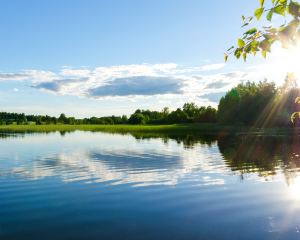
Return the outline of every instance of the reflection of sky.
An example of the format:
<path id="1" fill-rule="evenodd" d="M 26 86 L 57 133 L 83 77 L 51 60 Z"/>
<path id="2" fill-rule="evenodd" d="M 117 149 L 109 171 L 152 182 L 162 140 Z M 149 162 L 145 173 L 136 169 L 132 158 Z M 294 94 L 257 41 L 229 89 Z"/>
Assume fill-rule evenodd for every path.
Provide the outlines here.
<path id="1" fill-rule="evenodd" d="M 37 179 L 54 176 L 60 177 L 62 181 L 67 182 L 77 181 L 92 182 L 111 182 L 115 184 L 129 183 L 135 185 L 150 185 L 159 184 L 172 185 L 177 184 L 180 179 L 189 179 L 195 181 L 200 181 L 201 184 L 223 184 L 224 180 L 222 176 L 227 170 L 220 155 L 216 144 L 211 146 L 198 144 L 193 148 L 186 149 L 180 144 L 170 140 L 167 144 L 158 139 L 139 141 L 130 136 L 126 136 L 95 133 L 83 133 L 77 132 L 61 137 L 57 134 L 39 135 L 29 135 L 23 138 L 9 138 L 0 142 L 1 149 L 6 149 L 5 153 L 2 153 L 2 159 L 10 159 L 9 161 L 1 160 L 1 174 L 16 174 L 23 177 L 31 179 Z"/>
<path id="2" fill-rule="evenodd" d="M 25 135 L 21 137 L 16 136 L 9 138 L 3 138 L 0 142 L 0 148 L 6 150 L 0 153 L 0 175 L 12 174 L 29 179 L 37 180 L 47 177 L 58 177 L 64 182 L 82 181 L 86 183 L 93 182 L 107 182 L 111 184 L 152 185 L 162 184 L 167 185 L 175 185 L 181 181 L 188 180 L 201 185 L 214 184 L 218 185 L 230 182 L 245 180 L 260 182 L 268 181 L 277 182 L 285 181 L 289 185 L 295 185 L 292 180 L 298 177 L 297 169 L 287 169 L 281 164 L 275 167 L 274 172 L 263 171 L 249 164 L 233 167 L 225 161 L 216 143 L 210 145 L 197 143 L 187 149 L 183 144 L 170 139 L 166 142 L 159 138 L 153 139 L 137 140 L 129 135 L 125 135 L 84 132 L 75 132 L 62 137 L 59 133 Z"/>
<path id="3" fill-rule="evenodd" d="M 10 218 L 18 218 L 20 213 L 25 212 L 24 219 L 30 219 L 35 213 L 46 219 L 45 213 L 57 214 L 56 220 L 49 223 L 62 227 L 68 221 L 80 221 L 79 216 L 87 217 L 93 224 L 112 218 L 110 225 L 115 233 L 117 224 L 128 227 L 135 222 L 139 230 L 142 222 L 149 227 L 149 219 L 153 225 L 161 226 L 169 231 L 176 231 L 178 226 L 183 226 L 186 236 L 192 231 L 201 232 L 212 229 L 209 236 L 214 240 L 215 226 L 220 228 L 221 237 L 226 239 L 233 234 L 238 234 L 237 239 L 264 239 L 283 234 L 283 239 L 296 239 L 293 234 L 298 234 L 300 223 L 299 213 L 300 209 L 300 179 L 296 170 L 290 181 L 286 182 L 286 173 L 280 168 L 276 169 L 276 174 L 270 177 L 260 176 L 258 172 L 246 173 L 246 181 L 241 181 L 239 171 L 231 170 L 231 166 L 227 165 L 219 151 L 217 144 L 195 144 L 192 148 L 187 148 L 173 140 L 164 143 L 162 139 L 137 140 L 131 136 L 113 135 L 101 133 L 75 132 L 62 137 L 58 134 L 37 135 L 26 135 L 21 138 L 0 138 L 0 206 L 5 206 L 0 209 L 0 224 Z M 75 226 L 69 231 L 76 232 L 82 228 Z M 134 221 L 131 217 L 139 214 L 141 218 Z M 13 223 L 11 228 L 13 232 L 17 224 Z M 29 225 L 34 227 L 35 232 L 37 223 Z M 233 229 L 234 233 L 231 232 L 232 226 L 239 226 Z M 140 186 L 134 189 L 130 186 Z M 96 225 L 88 224 L 92 228 Z"/>

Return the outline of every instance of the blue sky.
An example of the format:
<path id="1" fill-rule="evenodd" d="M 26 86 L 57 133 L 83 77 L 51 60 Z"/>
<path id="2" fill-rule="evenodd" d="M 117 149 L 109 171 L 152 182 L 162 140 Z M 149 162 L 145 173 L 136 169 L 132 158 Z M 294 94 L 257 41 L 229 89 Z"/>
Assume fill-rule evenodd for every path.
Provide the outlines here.
<path id="1" fill-rule="evenodd" d="M 108 1 L 94 0 L 26 0 L 1 1 L 0 29 L 2 33 L 0 40 L 0 95 L 0 111 L 21 112 L 36 114 L 44 114 L 57 115 L 62 112 L 79 117 L 91 116 L 95 115 L 100 116 L 115 114 L 129 114 L 137 108 L 162 109 L 164 105 L 172 108 L 181 107 L 184 102 L 193 101 L 201 105 L 216 105 L 218 99 L 231 87 L 242 81 L 255 79 L 262 80 L 267 74 L 256 71 L 263 62 L 260 58 L 252 59 L 246 64 L 232 59 L 225 65 L 223 61 L 223 52 L 234 43 L 242 31 L 240 27 L 242 14 L 250 15 L 257 5 L 256 1 L 216 0 L 217 1 L 181 0 L 127 0 L 122 1 L 112 0 Z"/>

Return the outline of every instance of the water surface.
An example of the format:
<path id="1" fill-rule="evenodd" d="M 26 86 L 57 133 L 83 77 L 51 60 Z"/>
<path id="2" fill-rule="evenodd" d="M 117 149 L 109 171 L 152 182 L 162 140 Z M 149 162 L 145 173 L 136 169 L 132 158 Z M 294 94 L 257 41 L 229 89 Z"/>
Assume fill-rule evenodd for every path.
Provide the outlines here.
<path id="1" fill-rule="evenodd" d="M 64 134 L 57 133 L 43 134 L 12 134 L 0 136 L 0 239 L 300 239 L 300 178 L 299 174 L 300 160 L 299 142 L 297 138 L 255 137 L 240 137 L 236 138 L 211 136 L 137 136 L 78 131 Z"/>

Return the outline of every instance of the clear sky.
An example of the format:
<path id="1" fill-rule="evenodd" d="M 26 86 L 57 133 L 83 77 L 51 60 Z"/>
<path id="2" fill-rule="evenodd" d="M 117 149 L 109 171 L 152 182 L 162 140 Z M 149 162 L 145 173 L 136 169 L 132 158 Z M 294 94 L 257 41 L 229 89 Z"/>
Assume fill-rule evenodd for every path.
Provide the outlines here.
<path id="1" fill-rule="evenodd" d="M 202 105 L 216 105 L 219 98 L 231 87 L 241 81 L 250 80 L 262 80 L 269 75 L 259 67 L 264 64 L 260 58 L 252 59 L 246 64 L 232 59 L 225 65 L 223 61 L 223 52 L 233 44 L 242 32 L 240 28 L 242 14 L 250 15 L 257 5 L 257 1 L 241 0 L 218 0 L 212 1 L 190 0 L 74 0 L 10 0 L 1 2 L 0 27 L 2 33 L 0 39 L 0 111 L 18 112 L 57 115 L 62 112 L 78 117 L 129 114 L 137 108 L 158 110 L 166 106 L 172 109 L 182 106 L 183 102 L 192 101 Z M 272 72 L 278 79 L 283 75 Z"/>

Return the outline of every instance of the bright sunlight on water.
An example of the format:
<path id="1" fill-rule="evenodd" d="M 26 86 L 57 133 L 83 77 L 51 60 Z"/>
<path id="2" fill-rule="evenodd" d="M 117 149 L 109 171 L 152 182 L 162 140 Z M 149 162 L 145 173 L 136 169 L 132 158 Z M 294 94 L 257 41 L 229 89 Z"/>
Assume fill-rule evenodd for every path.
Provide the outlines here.
<path id="1" fill-rule="evenodd" d="M 0 239 L 194 239 L 300 239 L 300 177 L 299 173 L 300 161 L 297 142 L 292 139 L 273 137 L 255 137 L 225 138 L 198 136 L 160 136 L 153 137 L 84 132 L 41 134 L 20 134 L 0 135 Z"/>

